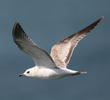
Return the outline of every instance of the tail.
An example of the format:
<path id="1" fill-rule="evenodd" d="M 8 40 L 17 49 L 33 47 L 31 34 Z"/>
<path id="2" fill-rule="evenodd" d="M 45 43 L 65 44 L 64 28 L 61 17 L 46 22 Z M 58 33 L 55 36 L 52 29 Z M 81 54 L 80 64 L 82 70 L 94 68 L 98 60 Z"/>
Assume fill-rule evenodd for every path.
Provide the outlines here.
<path id="1" fill-rule="evenodd" d="M 81 74 L 87 74 L 87 72 L 78 72 Z"/>
<path id="2" fill-rule="evenodd" d="M 79 71 L 71 75 L 78 75 L 83 74 L 87 74 L 87 72 L 81 72 Z"/>

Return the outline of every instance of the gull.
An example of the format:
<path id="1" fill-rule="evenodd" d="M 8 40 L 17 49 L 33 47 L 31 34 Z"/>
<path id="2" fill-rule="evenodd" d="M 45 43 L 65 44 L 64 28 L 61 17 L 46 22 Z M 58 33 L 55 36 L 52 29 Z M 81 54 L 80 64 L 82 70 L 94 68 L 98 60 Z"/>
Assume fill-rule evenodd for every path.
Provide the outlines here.
<path id="1" fill-rule="evenodd" d="M 83 72 L 69 69 L 68 70 L 67 65 L 69 62 L 73 52 L 79 41 L 83 38 L 93 29 L 97 26 L 97 24 L 105 17 L 102 17 L 100 18 L 85 28 L 78 32 L 68 37 L 63 40 L 62 40 L 54 45 L 53 46 L 49 55 L 45 50 L 44 50 L 37 46 L 32 40 L 24 31 L 20 24 L 17 21 L 14 25 L 12 32 L 13 39 L 16 44 L 19 48 L 20 49 L 26 53 L 31 56 L 35 64 L 35 66 L 27 69 L 24 73 L 19 75 L 20 76 L 25 76 L 34 78 L 43 79 L 47 79 L 49 80 L 62 78 L 68 76 L 72 76 L 81 74 L 85 74 L 88 72 Z"/>

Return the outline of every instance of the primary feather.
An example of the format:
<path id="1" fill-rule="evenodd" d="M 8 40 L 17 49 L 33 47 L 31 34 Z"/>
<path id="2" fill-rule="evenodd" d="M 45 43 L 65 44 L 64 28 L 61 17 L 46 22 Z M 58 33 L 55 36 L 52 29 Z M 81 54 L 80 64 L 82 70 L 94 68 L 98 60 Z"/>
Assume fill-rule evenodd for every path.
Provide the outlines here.
<path id="1" fill-rule="evenodd" d="M 96 21 L 90 25 L 80 31 L 76 33 L 71 35 L 71 36 L 68 37 L 56 44 L 52 47 L 51 52 L 50 54 L 53 59 L 55 62 L 57 66 L 65 68 L 69 62 L 73 52 L 79 41 L 87 35 L 91 30 L 95 28 L 96 25 L 97 27 L 97 24 L 104 18 L 102 17 L 100 18 Z"/>
<path id="2" fill-rule="evenodd" d="M 24 31 L 19 23 L 15 23 L 15 26 L 14 24 L 12 35 L 13 33 L 13 38 L 18 47 L 23 51 L 28 54 L 32 57 L 34 61 L 37 66 L 40 66 L 45 67 L 43 66 L 48 67 L 52 67 L 56 66 L 54 62 L 48 53 L 44 50 L 38 47 L 27 35 Z"/>

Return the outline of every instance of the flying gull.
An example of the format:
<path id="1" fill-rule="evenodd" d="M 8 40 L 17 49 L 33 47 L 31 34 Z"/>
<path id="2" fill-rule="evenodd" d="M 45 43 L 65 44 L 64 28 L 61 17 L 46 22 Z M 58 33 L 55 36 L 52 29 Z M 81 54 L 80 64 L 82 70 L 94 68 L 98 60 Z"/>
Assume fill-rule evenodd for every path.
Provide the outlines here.
<path id="1" fill-rule="evenodd" d="M 67 65 L 69 62 L 73 52 L 79 41 L 83 38 L 93 29 L 97 26 L 97 24 L 105 17 L 101 17 L 93 23 L 80 31 L 68 37 L 63 40 L 62 40 L 56 44 L 52 47 L 50 55 L 44 50 L 39 47 L 33 42 L 31 38 L 29 38 L 27 34 L 24 31 L 20 24 L 17 21 L 14 25 L 12 33 L 14 42 L 15 42 L 18 47 L 23 51 L 31 56 L 35 64 L 35 66 L 26 70 L 24 73 L 19 75 L 20 76 L 25 76 L 37 78 L 42 79 L 47 79 L 51 80 L 52 79 L 57 79 L 62 78 L 68 76 L 72 76 L 82 74 L 84 74 L 88 72 L 83 72 L 72 70 L 67 68 Z"/>

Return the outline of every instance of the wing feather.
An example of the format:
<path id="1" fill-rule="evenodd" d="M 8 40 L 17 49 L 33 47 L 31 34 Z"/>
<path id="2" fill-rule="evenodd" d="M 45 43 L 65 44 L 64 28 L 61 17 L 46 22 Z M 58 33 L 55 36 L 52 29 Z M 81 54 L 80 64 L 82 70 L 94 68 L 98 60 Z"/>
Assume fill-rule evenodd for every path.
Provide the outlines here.
<path id="1" fill-rule="evenodd" d="M 15 42 L 20 49 L 31 56 L 32 56 L 32 57 L 34 61 L 37 66 L 50 67 L 55 67 L 56 66 L 54 62 L 48 53 L 44 50 L 38 47 L 31 39 L 32 38 L 29 38 L 22 28 L 20 24 L 19 23 L 15 23 L 15 25 L 14 25 L 12 33 L 14 42 Z"/>
<path id="2" fill-rule="evenodd" d="M 87 35 L 91 30 L 95 28 L 96 25 L 97 27 L 97 24 L 104 18 L 102 17 L 100 18 L 96 21 L 90 25 L 78 32 L 68 37 L 56 44 L 52 47 L 51 52 L 50 54 L 57 66 L 62 67 L 66 67 L 69 62 L 73 52 L 79 41 Z"/>

